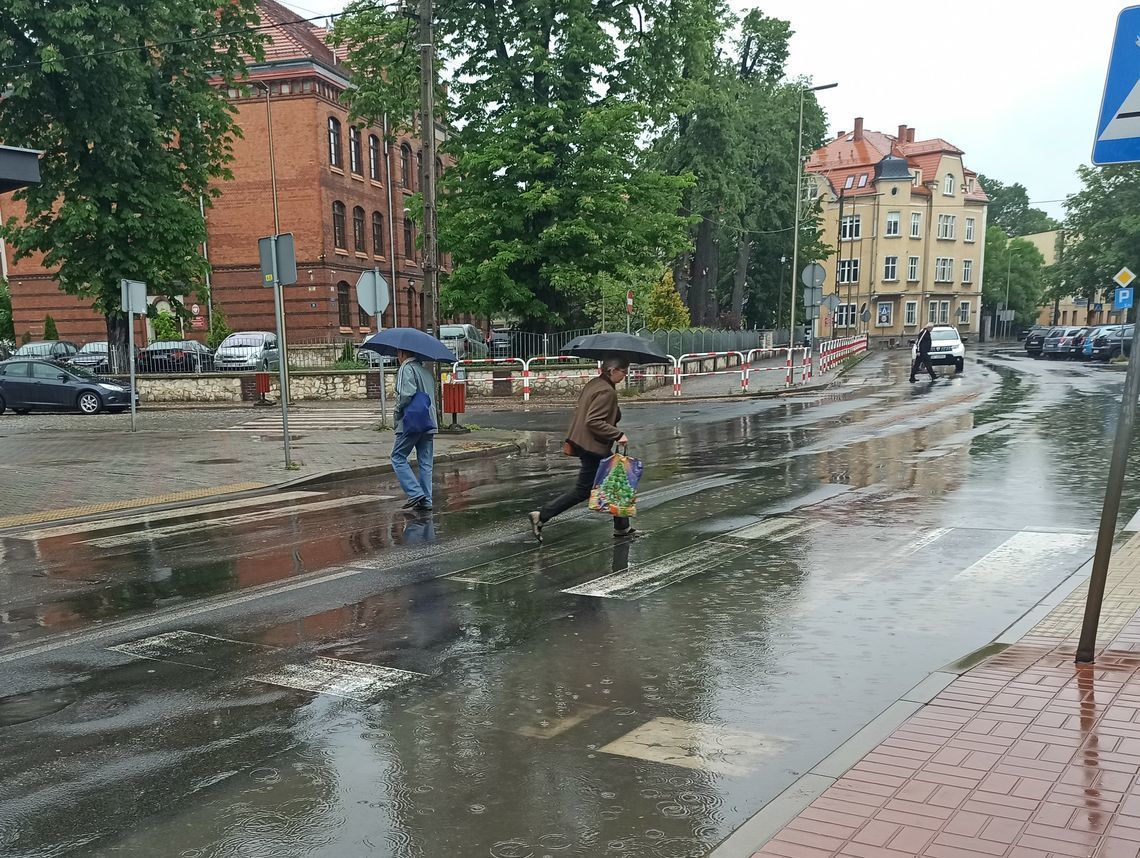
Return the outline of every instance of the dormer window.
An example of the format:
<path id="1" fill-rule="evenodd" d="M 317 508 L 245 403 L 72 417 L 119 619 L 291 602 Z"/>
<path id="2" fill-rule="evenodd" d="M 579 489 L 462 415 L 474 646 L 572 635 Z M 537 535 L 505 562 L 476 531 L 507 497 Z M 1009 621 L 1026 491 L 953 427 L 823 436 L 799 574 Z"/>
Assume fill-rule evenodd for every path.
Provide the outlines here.
<path id="1" fill-rule="evenodd" d="M 945 178 L 943 194 L 947 196 L 953 196 L 955 189 L 955 181 L 953 173 L 948 173 Z"/>
<path id="2" fill-rule="evenodd" d="M 911 171 L 912 181 L 912 185 L 916 187 L 920 185 L 920 171 L 916 169 Z"/>
<path id="3" fill-rule="evenodd" d="M 972 177 L 967 179 L 967 190 L 969 193 L 973 193 L 975 189 L 975 181 Z"/>
<path id="4" fill-rule="evenodd" d="M 858 187 L 863 188 L 867 185 L 868 174 L 862 174 L 859 176 Z"/>
<path id="5" fill-rule="evenodd" d="M 844 190 L 849 190 L 853 187 L 855 176 L 850 174 L 846 179 L 844 186 Z"/>

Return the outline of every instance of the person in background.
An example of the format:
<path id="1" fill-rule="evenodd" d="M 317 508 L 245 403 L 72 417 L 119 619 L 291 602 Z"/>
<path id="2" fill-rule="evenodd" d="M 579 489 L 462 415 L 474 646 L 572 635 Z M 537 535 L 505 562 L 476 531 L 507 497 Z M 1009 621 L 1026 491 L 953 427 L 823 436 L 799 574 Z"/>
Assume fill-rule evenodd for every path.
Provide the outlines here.
<path id="1" fill-rule="evenodd" d="M 401 351 L 397 355 L 399 366 L 395 381 L 395 438 L 391 456 L 391 462 L 396 476 L 409 499 L 403 508 L 407 510 L 427 511 L 432 509 L 432 482 L 435 427 L 425 432 L 416 433 L 404 431 L 404 413 L 415 394 L 421 391 L 427 394 L 430 401 L 430 414 L 436 415 L 435 385 L 433 376 L 424 366 L 417 355 Z M 419 469 L 418 478 L 412 469 L 407 456 L 415 450 Z"/>
<path id="2" fill-rule="evenodd" d="M 909 381 L 913 384 L 916 380 L 916 374 L 920 367 L 925 367 L 932 381 L 937 379 L 929 356 L 932 344 L 932 337 L 933 323 L 928 323 L 920 334 L 916 343 L 916 355 L 910 373 Z"/>
<path id="3" fill-rule="evenodd" d="M 589 498 L 599 466 L 612 452 L 613 444 L 627 445 L 630 439 L 616 426 L 621 418 L 616 385 L 625 379 L 629 363 L 619 358 L 610 358 L 603 361 L 600 375 L 586 384 L 579 397 L 564 446 L 564 452 L 581 460 L 580 469 L 575 483 L 570 490 L 551 500 L 540 509 L 528 514 L 533 535 L 541 543 L 543 526 L 556 516 Z M 614 537 L 626 536 L 635 532 L 627 518 L 614 517 Z"/>

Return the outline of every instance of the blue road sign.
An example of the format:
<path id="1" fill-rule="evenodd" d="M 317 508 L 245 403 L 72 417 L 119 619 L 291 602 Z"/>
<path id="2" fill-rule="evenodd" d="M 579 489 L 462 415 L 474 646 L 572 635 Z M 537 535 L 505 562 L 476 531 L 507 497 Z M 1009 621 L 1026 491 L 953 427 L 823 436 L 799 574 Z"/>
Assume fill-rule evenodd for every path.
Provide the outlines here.
<path id="1" fill-rule="evenodd" d="M 1140 5 L 1123 9 L 1119 14 L 1111 51 L 1092 154 L 1092 162 L 1097 165 L 1118 164 L 1140 161 Z"/>
<path id="2" fill-rule="evenodd" d="M 1134 293 L 1134 288 L 1117 288 L 1114 294 L 1114 310 L 1130 309 L 1133 305 Z"/>

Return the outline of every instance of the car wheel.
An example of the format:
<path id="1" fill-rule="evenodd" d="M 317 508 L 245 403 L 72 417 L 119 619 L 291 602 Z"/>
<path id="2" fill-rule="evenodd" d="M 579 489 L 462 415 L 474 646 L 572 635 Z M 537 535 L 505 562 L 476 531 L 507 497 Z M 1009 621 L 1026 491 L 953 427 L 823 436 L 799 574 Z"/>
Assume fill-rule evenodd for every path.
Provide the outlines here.
<path id="1" fill-rule="evenodd" d="M 955 362 L 955 368 L 956 372 L 961 373 L 964 368 L 964 359 L 957 359 Z"/>
<path id="2" fill-rule="evenodd" d="M 102 400 L 98 394 L 92 391 L 84 391 L 78 397 L 77 404 L 80 412 L 86 415 L 94 415 L 99 413 L 103 408 L 103 404 Z"/>
<path id="3" fill-rule="evenodd" d="M 0 416 L 4 413 L 6 406 L 4 399 L 0 396 Z"/>
<path id="4" fill-rule="evenodd" d="M 18 409 L 14 408 L 13 410 L 15 414 L 22 416 L 28 415 L 30 413 L 30 409 Z"/>

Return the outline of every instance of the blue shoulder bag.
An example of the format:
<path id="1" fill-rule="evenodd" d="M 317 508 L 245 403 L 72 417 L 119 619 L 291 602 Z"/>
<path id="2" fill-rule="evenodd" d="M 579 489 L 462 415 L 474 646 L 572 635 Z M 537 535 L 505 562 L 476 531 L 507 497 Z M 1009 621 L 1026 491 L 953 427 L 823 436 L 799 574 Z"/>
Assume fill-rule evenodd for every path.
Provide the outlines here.
<path id="1" fill-rule="evenodd" d="M 412 397 L 402 416 L 404 432 L 408 434 L 422 434 L 437 428 L 430 398 L 423 388 L 419 374 L 414 367 L 408 370 L 414 375 L 418 390 Z"/>

